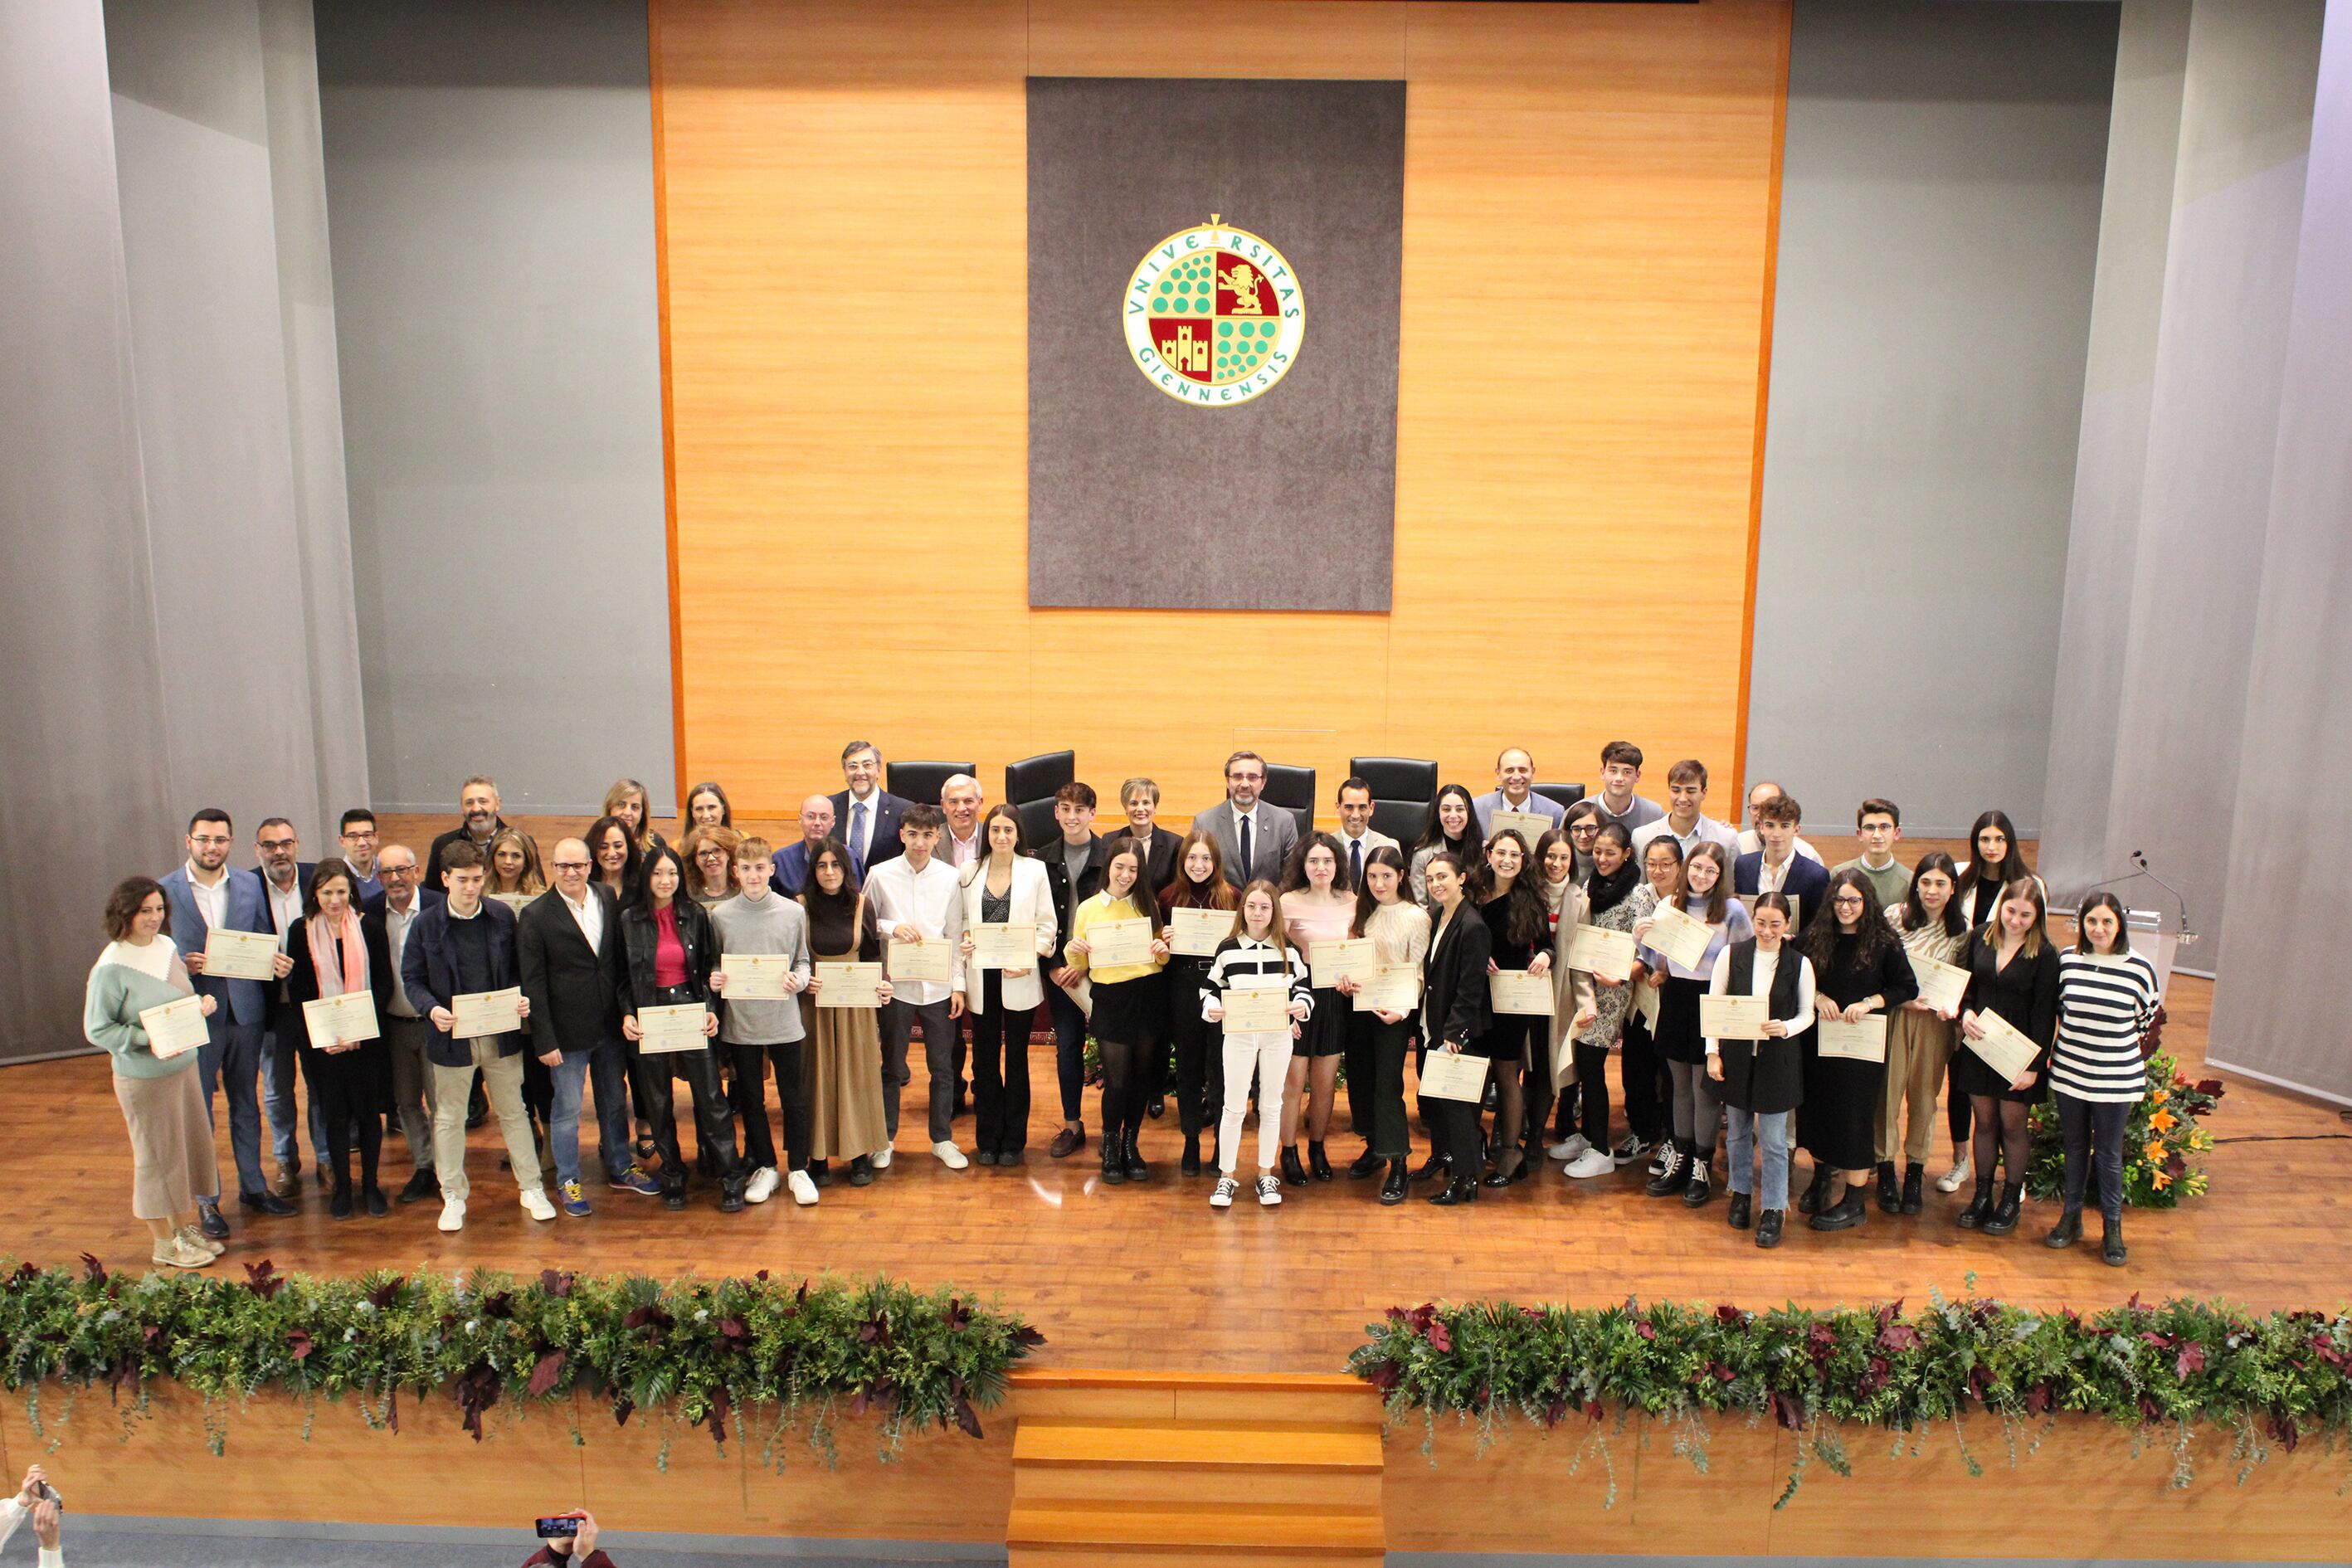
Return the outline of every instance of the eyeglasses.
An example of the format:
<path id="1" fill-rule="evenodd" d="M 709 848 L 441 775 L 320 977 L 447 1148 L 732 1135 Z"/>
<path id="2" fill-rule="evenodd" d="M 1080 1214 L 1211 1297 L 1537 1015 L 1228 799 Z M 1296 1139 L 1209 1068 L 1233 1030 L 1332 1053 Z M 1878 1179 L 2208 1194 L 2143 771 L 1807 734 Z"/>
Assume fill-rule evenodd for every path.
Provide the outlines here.
<path id="1" fill-rule="evenodd" d="M 379 865 L 378 871 L 381 879 L 404 879 L 417 876 L 417 868 L 413 866 L 405 866 L 394 867 Z"/>
<path id="2" fill-rule="evenodd" d="M 556 861 L 552 863 L 552 868 L 558 871 L 572 870 L 584 871 L 590 868 L 587 861 Z"/>
<path id="3" fill-rule="evenodd" d="M 1571 837 L 1591 837 L 1597 835 L 1600 825 L 1591 823 L 1580 823 L 1570 827 L 1568 831 Z"/>
<path id="4" fill-rule="evenodd" d="M 1849 894 L 1836 897 L 1832 900 L 1834 906 L 1842 908 L 1849 907 L 1859 908 L 1864 905 L 1864 900 L 1858 896 Z"/>
<path id="5" fill-rule="evenodd" d="M 299 840 L 292 838 L 268 840 L 257 840 L 257 847 L 263 852 L 286 852 L 294 850 Z"/>

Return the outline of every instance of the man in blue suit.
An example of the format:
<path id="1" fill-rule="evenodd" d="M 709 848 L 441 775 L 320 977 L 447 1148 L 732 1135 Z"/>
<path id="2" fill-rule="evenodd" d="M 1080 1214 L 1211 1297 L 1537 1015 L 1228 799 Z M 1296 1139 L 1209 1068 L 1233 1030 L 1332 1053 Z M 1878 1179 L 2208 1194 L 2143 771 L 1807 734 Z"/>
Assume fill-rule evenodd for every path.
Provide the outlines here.
<path id="1" fill-rule="evenodd" d="M 1733 866 L 1734 891 L 1744 896 L 1780 890 L 1795 901 L 1794 928 L 1802 929 L 1820 914 L 1828 894 L 1830 877 L 1819 861 L 1796 853 L 1797 830 L 1801 819 L 1801 808 L 1791 797 L 1780 793 L 1755 806 L 1756 829 L 1763 846 L 1759 850 L 1739 856 Z"/>
<path id="2" fill-rule="evenodd" d="M 275 1193 L 289 1200 L 298 1194 L 300 1166 L 297 1106 L 298 1049 L 303 1038 L 303 1019 L 279 984 L 266 988 L 269 1005 L 262 1057 L 265 1099 L 278 1173 Z M 299 859 L 299 841 L 293 825 L 284 817 L 271 817 L 260 824 L 255 842 L 257 868 L 243 874 L 260 894 L 270 922 L 257 929 L 276 931 L 283 952 L 291 926 L 301 917 L 316 868 Z M 323 1114 L 313 1100 L 308 1113 L 316 1168 L 323 1173 L 328 1167 Z"/>
<path id="3" fill-rule="evenodd" d="M 1530 813 L 1547 817 L 1553 827 L 1561 825 L 1566 809 L 1557 802 L 1533 793 L 1535 772 L 1530 752 L 1516 746 L 1499 752 L 1496 767 L 1497 788 L 1474 799 L 1474 809 L 1482 842 L 1492 836 L 1492 816 L 1497 809 Z M 1535 847 L 1531 841 L 1528 847 L 1531 852 Z"/>
<path id="4" fill-rule="evenodd" d="M 852 866 L 861 884 L 873 865 L 902 854 L 900 828 L 904 814 L 914 803 L 881 788 L 884 764 L 877 749 L 869 742 L 855 741 L 842 752 L 842 766 L 847 788 L 830 797 L 839 837 L 849 851 Z"/>
<path id="5" fill-rule="evenodd" d="M 196 812 L 188 826 L 186 862 L 163 878 L 174 941 L 198 992 L 216 1000 L 199 1064 L 208 1115 L 215 1089 L 225 1082 L 240 1203 L 246 1209 L 268 1215 L 292 1215 L 295 1207 L 270 1193 L 260 1162 L 260 1103 L 257 1088 L 271 981 L 214 978 L 204 973 L 204 952 L 211 928 L 265 932 L 272 929 L 266 900 L 254 879 L 229 872 L 226 866 L 234 836 L 228 813 L 215 807 Z M 203 1231 L 215 1239 L 226 1238 L 229 1229 L 215 1203 L 199 1203 Z M 283 952 L 275 961 L 280 977 L 293 966 Z"/>
<path id="6" fill-rule="evenodd" d="M 812 858 L 825 839 L 834 834 L 835 820 L 831 798 L 819 794 L 805 798 L 800 815 L 801 839 L 776 851 L 772 858 L 776 887 L 788 897 L 798 897 L 806 886 Z"/>

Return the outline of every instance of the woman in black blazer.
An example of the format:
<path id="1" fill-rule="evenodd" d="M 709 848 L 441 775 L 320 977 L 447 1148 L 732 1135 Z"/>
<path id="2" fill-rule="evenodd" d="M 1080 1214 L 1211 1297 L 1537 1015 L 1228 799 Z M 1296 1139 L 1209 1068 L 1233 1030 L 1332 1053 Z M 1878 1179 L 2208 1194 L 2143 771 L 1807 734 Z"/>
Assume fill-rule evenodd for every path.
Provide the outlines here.
<path id="1" fill-rule="evenodd" d="M 1428 1051 L 1476 1054 L 1491 1026 L 1487 975 L 1492 940 L 1486 922 L 1466 900 L 1466 871 L 1460 858 L 1442 849 L 1423 864 L 1423 883 L 1435 910 L 1433 932 L 1424 963 L 1422 1021 Z M 1432 1135 L 1433 1154 L 1421 1174 L 1434 1173 L 1433 1166 L 1444 1169 L 1447 1182 L 1429 1201 L 1443 1205 L 1468 1203 L 1477 1199 L 1483 1152 L 1478 1103 L 1423 1096 L 1422 1116 Z"/>
<path id="2" fill-rule="evenodd" d="M 1959 1016 L 1960 1043 L 1950 1066 L 1951 1091 L 1968 1095 L 1973 1112 L 1976 1184 L 1973 1202 L 1957 1221 L 1960 1227 L 2004 1235 L 2019 1224 L 2030 1145 L 2028 1118 L 2031 1103 L 2046 1093 L 2049 1058 L 2057 1026 L 2060 959 L 2046 930 L 2046 906 L 2039 879 L 2022 874 L 2002 887 L 1993 920 L 1972 932 L 1960 963 L 1972 973 Z M 2018 1079 L 2006 1082 L 1968 1043 L 1984 1037 L 1983 1014 L 1998 1015 L 2037 1046 L 2039 1054 Z M 1997 1205 L 1994 1197 L 1996 1156 L 2006 1165 Z"/>
<path id="3" fill-rule="evenodd" d="M 643 1007 L 701 1003 L 709 1009 L 704 1033 L 716 1037 L 723 975 L 716 973 L 719 954 L 709 912 L 691 898 L 680 896 L 685 886 L 685 865 L 676 850 L 665 845 L 646 859 L 639 894 L 620 910 L 627 980 L 621 995 L 624 1036 L 633 1043 L 643 1038 L 636 1014 Z M 699 1150 L 716 1158 L 720 1180 L 720 1210 L 730 1213 L 742 1210 L 747 1175 L 737 1154 L 731 1103 L 720 1088 L 716 1052 L 708 1048 L 660 1053 L 632 1052 L 632 1082 L 639 1113 L 650 1123 L 661 1164 L 659 1177 L 666 1208 L 686 1207 L 687 1168 L 681 1155 L 670 1100 L 673 1075 L 682 1073 L 693 1089 Z"/>
<path id="4" fill-rule="evenodd" d="M 299 1012 L 301 1004 L 363 988 L 370 994 L 380 1021 L 394 984 L 381 904 L 362 912 L 355 897 L 357 878 L 346 861 L 331 858 L 319 863 L 304 901 L 304 915 L 289 930 L 287 942 L 293 967 L 288 976 L 289 995 Z M 296 1026 L 303 1027 L 299 1057 L 306 1084 L 326 1126 L 332 1182 L 331 1214 L 337 1219 L 352 1217 L 355 1206 L 349 1156 L 355 1134 L 361 1163 L 359 1199 L 374 1217 L 387 1214 L 389 1205 L 377 1182 L 384 1113 L 391 1106 L 389 1057 L 382 1037 L 322 1047 L 313 1046 L 299 1018 Z"/>

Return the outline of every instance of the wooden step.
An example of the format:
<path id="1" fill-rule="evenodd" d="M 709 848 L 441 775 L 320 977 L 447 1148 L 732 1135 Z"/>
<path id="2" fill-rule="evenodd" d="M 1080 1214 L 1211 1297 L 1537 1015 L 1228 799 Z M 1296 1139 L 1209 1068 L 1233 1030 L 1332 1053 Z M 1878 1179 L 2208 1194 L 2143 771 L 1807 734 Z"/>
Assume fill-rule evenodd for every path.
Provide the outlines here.
<path id="1" fill-rule="evenodd" d="M 1381 1475 L 1348 1470 L 1223 1470 L 1213 1474 L 1180 1467 L 1141 1468 L 1018 1465 L 1014 1468 L 1013 1495 L 1015 1502 L 1148 1503 L 1197 1504 L 1208 1489 L 1219 1500 L 1240 1504 L 1292 1503 L 1337 1510 L 1379 1510 L 1383 1494 Z"/>
<path id="2" fill-rule="evenodd" d="M 1378 1426 L 1359 1429 L 1328 1424 L 1289 1424 L 1245 1426 L 1174 1423 L 1113 1424 L 1050 1417 L 1022 1420 L 1015 1433 L 1013 1457 L 1016 1470 L 1023 1466 L 1175 1468 L 1197 1470 L 1347 1471 L 1379 1474 L 1384 1462 Z"/>
<path id="3" fill-rule="evenodd" d="M 1183 1549 L 1198 1552 L 1237 1552 L 1276 1550 L 1332 1555 L 1381 1551 L 1385 1542 L 1384 1521 L 1375 1510 L 1334 1510 L 1287 1504 L 1236 1505 L 1221 1499 L 1199 1499 L 1192 1506 L 1087 1504 L 1017 1501 L 1012 1511 L 1007 1539 L 1010 1546 L 1065 1546 L 1091 1543 L 1106 1551 Z"/>
<path id="4" fill-rule="evenodd" d="M 1196 1568 L 1202 1563 L 1249 1564 L 1251 1568 L 1385 1568 L 1385 1552 L 1353 1552 L 1335 1555 L 1309 1550 L 1294 1551 L 1249 1548 L 1229 1552 L 1185 1548 L 1171 1550 L 1143 1549 L 1131 1551 L 1089 1543 L 1071 1546 L 1016 1546 L 1008 1550 L 1008 1568 L 1097 1568 L 1106 1563 L 1116 1563 L 1118 1568 Z"/>

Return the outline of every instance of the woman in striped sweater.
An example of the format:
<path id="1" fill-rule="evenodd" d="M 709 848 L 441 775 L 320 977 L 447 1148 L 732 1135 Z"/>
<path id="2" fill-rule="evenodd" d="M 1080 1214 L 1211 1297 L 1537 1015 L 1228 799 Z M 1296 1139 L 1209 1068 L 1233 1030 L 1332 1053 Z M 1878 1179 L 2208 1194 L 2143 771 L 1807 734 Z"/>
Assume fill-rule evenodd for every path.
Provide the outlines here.
<path id="1" fill-rule="evenodd" d="M 1219 945 L 1203 979 L 1202 1016 L 1213 1025 L 1224 1020 L 1224 995 L 1233 989 L 1286 984 L 1289 994 L 1287 1027 L 1270 1031 L 1223 1031 L 1224 1100 L 1216 1151 L 1221 1174 L 1209 1200 L 1213 1208 L 1229 1208 L 1239 1185 L 1235 1177 L 1239 1137 L 1246 1116 L 1253 1075 L 1256 1078 L 1259 1099 L 1257 1197 L 1263 1207 L 1280 1205 L 1282 1182 L 1275 1173 L 1276 1149 L 1280 1147 L 1284 1091 L 1295 1038 L 1313 1011 L 1306 956 L 1288 945 L 1276 915 L 1280 893 L 1273 882 L 1262 879 L 1250 882 L 1242 891 L 1240 931 Z"/>
<path id="2" fill-rule="evenodd" d="M 2120 1268 L 2128 1257 L 2122 1237 L 2122 1144 L 2132 1107 L 2147 1093 L 2147 1076 L 2139 1043 L 2158 1005 L 2158 983 L 2152 964 L 2129 948 L 2122 905 L 2112 893 L 2097 893 L 2085 900 L 2078 912 L 2076 946 L 2060 957 L 2057 1032 L 2051 1061 L 2051 1079 L 2064 1143 L 2063 1215 L 2044 1243 L 2054 1249 L 2069 1247 L 2080 1237 L 2086 1178 L 2095 1162 L 2103 1218 L 2103 1259 Z"/>

